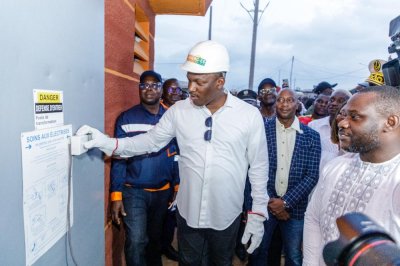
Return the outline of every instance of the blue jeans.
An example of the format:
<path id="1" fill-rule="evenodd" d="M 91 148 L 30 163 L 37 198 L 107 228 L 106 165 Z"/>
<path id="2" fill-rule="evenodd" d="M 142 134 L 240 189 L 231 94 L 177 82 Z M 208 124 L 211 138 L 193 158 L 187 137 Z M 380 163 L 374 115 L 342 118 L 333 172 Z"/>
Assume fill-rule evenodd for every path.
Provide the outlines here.
<path id="1" fill-rule="evenodd" d="M 260 245 L 249 258 L 249 265 L 256 266 L 263 266 L 267 265 L 268 256 L 268 252 L 274 230 L 277 226 L 281 231 L 281 235 L 285 253 L 285 266 L 295 266 L 302 265 L 302 253 L 301 249 L 302 243 L 304 220 L 297 220 L 292 218 L 286 221 L 282 221 L 278 220 L 275 216 L 269 213 L 269 219 L 264 222 L 264 235 L 262 241 Z"/>
<path id="2" fill-rule="evenodd" d="M 169 190 L 150 192 L 140 189 L 126 187 L 123 191 L 123 200 L 125 211 L 127 215 L 123 218 L 125 226 L 125 257 L 127 266 L 142 266 L 149 265 L 151 266 L 162 265 L 161 256 L 161 237 L 164 220 L 168 205 Z"/>

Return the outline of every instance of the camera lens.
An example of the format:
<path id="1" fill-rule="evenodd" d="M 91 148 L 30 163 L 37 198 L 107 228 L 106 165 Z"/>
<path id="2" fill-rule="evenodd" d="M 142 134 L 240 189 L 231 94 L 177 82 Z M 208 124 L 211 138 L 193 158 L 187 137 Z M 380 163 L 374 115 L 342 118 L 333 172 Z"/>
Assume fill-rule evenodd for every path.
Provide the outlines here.
<path id="1" fill-rule="evenodd" d="M 380 265 L 378 266 L 391 265 L 400 265 L 400 255 L 399 250 L 396 244 L 386 238 L 379 236 L 370 236 L 369 238 L 361 241 L 353 246 L 347 253 L 342 255 L 344 265 L 353 266 Z"/>
<path id="2" fill-rule="evenodd" d="M 363 214 L 359 213 L 350 213 L 342 216 L 337 219 L 338 228 L 340 235 L 337 240 L 327 243 L 323 250 L 323 256 L 325 263 L 329 266 L 386 266 L 396 265 L 400 266 L 400 250 L 390 235 L 379 225 Z"/>

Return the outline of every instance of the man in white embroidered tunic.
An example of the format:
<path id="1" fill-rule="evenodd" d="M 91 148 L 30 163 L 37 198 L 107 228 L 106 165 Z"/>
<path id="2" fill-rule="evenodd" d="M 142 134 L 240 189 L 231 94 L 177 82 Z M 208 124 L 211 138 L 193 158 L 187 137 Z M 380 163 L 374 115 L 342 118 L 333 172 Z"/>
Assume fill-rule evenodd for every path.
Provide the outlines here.
<path id="1" fill-rule="evenodd" d="M 368 88 L 352 97 L 342 110 L 343 120 L 338 123 L 340 144 L 343 149 L 357 154 L 351 157 L 346 155 L 338 157 L 328 164 L 322 171 L 318 184 L 306 211 L 304 233 L 304 255 L 303 264 L 307 266 L 312 265 L 324 265 L 322 254 L 323 247 L 326 243 L 336 239 L 339 235 L 335 219 L 344 214 L 352 212 L 361 212 L 369 216 L 387 230 L 398 243 L 400 243 L 400 110 L 400 92 L 395 88 L 387 86 L 377 86 Z"/>

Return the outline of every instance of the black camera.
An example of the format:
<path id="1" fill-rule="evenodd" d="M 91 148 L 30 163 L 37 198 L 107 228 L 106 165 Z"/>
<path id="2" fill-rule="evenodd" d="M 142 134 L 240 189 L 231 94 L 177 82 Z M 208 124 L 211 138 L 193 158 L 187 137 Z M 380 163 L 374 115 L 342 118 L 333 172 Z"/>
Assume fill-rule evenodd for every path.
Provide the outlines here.
<path id="1" fill-rule="evenodd" d="M 397 17 L 390 22 L 389 32 L 389 36 L 393 42 L 388 48 L 389 54 L 396 53 L 398 57 L 386 63 L 382 67 L 382 71 L 384 76 L 385 84 L 391 86 L 395 87 L 400 88 L 400 65 L 399 61 L 400 55 L 400 16 Z"/>
<path id="2" fill-rule="evenodd" d="M 391 236 L 381 227 L 364 214 L 358 213 L 350 213 L 339 217 L 336 221 L 340 235 L 338 239 L 327 244 L 323 250 L 323 256 L 325 263 L 329 266 L 337 265 L 338 266 L 379 266 L 400 265 L 400 250 Z"/>

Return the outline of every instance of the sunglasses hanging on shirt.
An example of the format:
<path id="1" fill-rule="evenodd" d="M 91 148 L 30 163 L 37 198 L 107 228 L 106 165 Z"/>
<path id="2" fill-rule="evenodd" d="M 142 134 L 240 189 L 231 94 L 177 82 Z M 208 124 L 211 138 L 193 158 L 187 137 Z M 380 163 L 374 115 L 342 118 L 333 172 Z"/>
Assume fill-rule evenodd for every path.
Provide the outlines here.
<path id="1" fill-rule="evenodd" d="M 212 135 L 212 118 L 211 116 L 209 117 L 205 120 L 205 125 L 208 129 L 204 134 L 204 140 L 207 141 L 211 141 Z"/>

